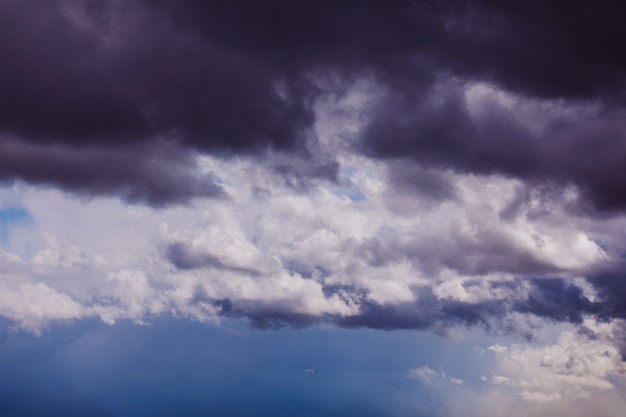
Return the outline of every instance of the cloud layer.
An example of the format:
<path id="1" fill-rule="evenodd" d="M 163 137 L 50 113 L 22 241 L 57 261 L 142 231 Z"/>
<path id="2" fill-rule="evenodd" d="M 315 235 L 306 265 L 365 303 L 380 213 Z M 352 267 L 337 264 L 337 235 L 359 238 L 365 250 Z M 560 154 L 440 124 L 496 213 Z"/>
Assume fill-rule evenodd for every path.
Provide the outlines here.
<path id="1" fill-rule="evenodd" d="M 371 79 L 380 91 L 364 116 L 366 125 L 354 138 L 357 151 L 378 158 L 407 158 L 420 165 L 481 174 L 499 173 L 534 185 L 576 186 L 592 211 L 612 212 L 624 209 L 621 149 L 625 139 L 620 120 L 623 113 L 624 65 L 620 32 L 621 8 L 604 5 L 527 2 L 522 6 L 487 5 L 477 2 L 401 1 L 390 5 L 379 2 L 277 2 L 271 7 L 261 7 L 254 2 L 141 2 L 57 0 L 26 4 L 14 1 L 4 2 L 0 49 L 5 64 L 0 86 L 4 98 L 0 118 L 3 146 L 50 157 L 49 169 L 34 173 L 37 157 L 15 160 L 5 168 L 2 177 L 61 187 L 78 193 L 132 195 L 128 183 L 141 182 L 148 197 L 129 199 L 153 204 L 180 203 L 182 195 L 205 196 L 215 194 L 198 186 L 182 192 L 180 181 L 162 181 L 154 167 L 138 172 L 123 167 L 135 164 L 132 160 L 110 161 L 110 152 L 127 153 L 129 146 L 159 149 L 166 140 L 188 150 L 226 155 L 265 155 L 269 149 L 309 155 L 317 147 L 315 106 L 321 97 L 339 93 L 362 79 Z M 506 103 L 488 98 L 468 103 L 467 84 L 487 84 L 494 95 L 504 94 Z M 177 155 L 148 150 L 163 166 L 177 165 Z M 102 164 L 116 164 L 126 175 L 112 175 L 98 168 Z M 99 163 L 87 174 L 82 166 L 96 159 Z M 63 159 L 57 146 L 72 154 Z M 77 185 L 70 177 L 80 176 L 85 179 Z"/>
<path id="2" fill-rule="evenodd" d="M 459 326 L 480 327 L 494 334 L 512 334 L 532 344 L 544 328 L 570 326 L 551 347 L 508 347 L 497 356 L 508 366 L 560 355 L 564 345 L 580 341 L 585 351 L 568 352 L 571 362 L 544 361 L 550 374 L 559 375 L 549 390 L 533 385 L 524 375 L 486 377 L 489 384 L 524 389 L 516 394 L 536 403 L 568 398 L 571 386 L 613 387 L 608 380 L 621 372 L 626 352 L 622 322 L 626 317 L 624 275 L 626 188 L 625 72 L 623 10 L 616 2 L 526 2 L 514 5 L 467 1 L 357 1 L 333 2 L 177 1 L 56 0 L 27 2 L 8 0 L 0 4 L 0 226 L 0 314 L 19 327 L 38 334 L 53 322 L 97 318 L 111 325 L 125 319 L 144 324 L 166 316 L 214 323 L 233 317 L 260 328 L 309 325 L 429 330 L 453 338 Z M 422 380 L 460 380 L 422 366 L 408 373 Z M 603 349 L 607 352 L 600 364 L 588 362 Z M 572 375 L 581 365 L 586 375 Z"/>

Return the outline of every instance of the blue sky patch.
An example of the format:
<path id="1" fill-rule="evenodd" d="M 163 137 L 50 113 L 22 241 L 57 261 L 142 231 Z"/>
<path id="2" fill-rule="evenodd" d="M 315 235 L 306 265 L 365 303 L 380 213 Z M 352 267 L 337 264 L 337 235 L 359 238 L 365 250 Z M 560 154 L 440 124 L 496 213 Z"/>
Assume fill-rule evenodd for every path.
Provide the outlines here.
<path id="1" fill-rule="evenodd" d="M 334 193 L 339 196 L 345 196 L 356 202 L 364 200 L 365 198 L 360 189 L 352 182 L 351 177 L 358 171 L 353 167 L 342 167 L 339 172 L 339 179 L 341 186 L 334 188 Z"/>
<path id="2" fill-rule="evenodd" d="M 25 208 L 17 206 L 12 206 L 10 207 L 6 207 L 0 208 L 0 241 L 6 242 L 8 238 L 10 228 L 15 225 L 29 225 L 33 220 L 29 212 Z"/>

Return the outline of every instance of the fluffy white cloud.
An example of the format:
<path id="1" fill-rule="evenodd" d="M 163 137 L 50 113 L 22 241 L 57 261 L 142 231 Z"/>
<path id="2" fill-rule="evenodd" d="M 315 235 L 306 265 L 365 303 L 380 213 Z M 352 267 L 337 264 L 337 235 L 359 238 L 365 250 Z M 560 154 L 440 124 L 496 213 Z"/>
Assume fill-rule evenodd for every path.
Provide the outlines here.
<path id="1" fill-rule="evenodd" d="M 497 373 L 489 377 L 483 375 L 482 380 L 496 390 L 506 390 L 511 394 L 516 395 L 529 402 L 554 404 L 581 402 L 604 391 L 616 391 L 615 382 L 625 382 L 626 366 L 622 359 L 622 354 L 614 342 L 616 337 L 621 337 L 622 322 L 616 321 L 609 323 L 601 323 L 587 318 L 583 323 L 561 331 L 552 342 L 544 342 L 537 345 L 529 344 L 514 344 L 510 346 L 492 345 L 487 349 L 495 353 L 497 360 Z"/>
<path id="2" fill-rule="evenodd" d="M 22 328 L 37 334 L 41 331 L 44 324 L 51 320 L 65 320 L 81 318 L 85 316 L 85 312 L 83 306 L 65 294 L 59 292 L 43 283 L 32 284 L 27 282 L 14 289 L 5 287 L 0 289 L 0 314 L 13 320 Z"/>
<path id="3" fill-rule="evenodd" d="M 422 367 L 414 368 L 408 370 L 407 374 L 409 378 L 415 378 L 426 384 L 433 385 L 443 382 L 446 382 L 455 385 L 463 385 L 464 381 L 461 379 L 449 376 L 444 372 L 438 372 L 427 366 Z"/>

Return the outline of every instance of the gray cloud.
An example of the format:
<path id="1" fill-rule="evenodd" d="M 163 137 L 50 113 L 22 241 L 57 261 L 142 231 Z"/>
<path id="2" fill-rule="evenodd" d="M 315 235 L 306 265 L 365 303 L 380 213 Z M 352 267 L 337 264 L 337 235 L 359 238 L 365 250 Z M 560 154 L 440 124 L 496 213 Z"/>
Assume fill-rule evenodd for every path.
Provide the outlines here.
<path id="1" fill-rule="evenodd" d="M 611 312 L 604 303 L 589 300 L 578 287 L 564 280 L 556 279 L 518 279 L 505 283 L 499 282 L 488 284 L 494 288 L 505 289 L 506 297 L 499 299 L 491 299 L 474 303 L 436 296 L 429 287 L 417 290 L 418 301 L 409 303 L 381 304 L 369 300 L 366 291 L 350 286 L 324 285 L 326 297 L 337 294 L 357 302 L 359 306 L 359 314 L 342 316 L 332 314 L 316 315 L 297 312 L 289 302 L 282 301 L 274 302 L 231 299 L 212 299 L 202 292 L 196 293 L 193 302 L 209 302 L 219 309 L 221 316 L 243 319 L 253 326 L 260 328 L 279 328 L 287 326 L 301 327 L 319 324 L 329 324 L 349 328 L 368 328 L 388 330 L 402 329 L 429 330 L 443 334 L 448 330 L 457 326 L 478 327 L 490 333 L 499 334 L 516 334 L 532 339 L 532 332 L 511 316 L 515 312 L 554 322 L 563 322 L 581 325 L 585 315 L 606 320 Z"/>
<path id="2" fill-rule="evenodd" d="M 143 141 L 165 135 L 172 136 L 195 148 L 221 150 L 241 150 L 271 146 L 282 148 L 296 146 L 300 127 L 310 123 L 312 116 L 304 106 L 302 94 L 289 99 L 295 93 L 285 81 L 278 89 L 279 75 L 255 59 L 224 48 L 214 42 L 200 39 L 172 22 L 157 9 L 137 1 L 121 3 L 113 1 L 56 1 L 30 3 L 9 2 L 2 5 L 4 18 L 0 36 L 0 52 L 6 65 L 0 81 L 0 90 L 5 99 L 1 108 L 0 129 L 28 141 L 55 142 L 78 145 L 113 144 Z"/>
<path id="3" fill-rule="evenodd" d="M 574 185 L 580 190 L 579 213 L 614 213 L 623 209 L 626 203 L 623 197 L 626 181 L 620 167 L 624 164 L 623 152 L 615 152 L 626 145 L 626 136 L 618 115 L 622 111 L 602 109 L 589 111 L 582 108 L 570 115 L 561 115 L 559 110 L 543 109 L 549 115 L 545 126 L 535 129 L 517 115 L 518 110 L 508 108 L 494 100 L 474 115 L 463 90 L 453 85 L 440 90 L 417 91 L 409 96 L 392 94 L 377 105 L 374 115 L 364 131 L 361 149 L 370 156 L 386 158 L 399 158 L 428 167 L 442 167 L 460 172 L 484 175 L 499 174 L 523 180 L 533 187 L 542 187 L 546 193 L 550 188 L 558 194 L 565 186 Z"/>
<path id="4" fill-rule="evenodd" d="M 223 257 L 209 253 L 200 253 L 186 246 L 182 243 L 173 243 L 167 246 L 167 258 L 173 265 L 180 269 L 187 270 L 203 268 L 211 268 L 256 276 L 260 275 L 259 271 L 253 269 L 240 266 L 234 264 L 227 259 L 223 259 Z"/>
<path id="5" fill-rule="evenodd" d="M 618 120 L 623 111 L 624 72 L 622 10 L 611 2 L 593 6 L 584 2 L 526 2 L 522 5 L 499 5 L 465 1 L 398 1 L 391 4 L 375 1 L 274 3 L 270 8 L 251 2 L 129 1 L 96 0 L 86 1 L 55 0 L 26 3 L 11 1 L 2 4 L 0 51 L 4 64 L 0 84 L 0 132 L 30 144 L 77 146 L 109 146 L 173 138 L 189 149 L 226 155 L 262 155 L 269 149 L 306 154 L 317 144 L 312 129 L 315 119 L 314 102 L 325 93 L 334 93 L 364 77 L 370 77 L 388 93 L 369 116 L 359 149 L 376 158 L 400 157 L 427 167 L 482 174 L 499 173 L 538 185 L 550 181 L 579 186 L 585 210 L 612 213 L 626 207 L 623 196 L 626 180 L 621 172 L 624 134 Z M 598 104 L 601 112 L 581 119 L 552 116 L 544 133 L 535 133 L 497 106 L 485 109 L 479 119 L 469 115 L 459 87 L 471 82 L 485 82 L 529 100 L 559 100 L 564 106 Z M 398 167 L 392 179 L 406 190 L 418 189 L 440 199 L 451 196 L 451 188 L 431 175 L 416 175 Z M 299 170 L 281 161 L 275 168 L 298 186 L 311 176 L 336 179 L 332 158 Z M 6 173 L 34 183 L 46 182 L 23 173 L 31 168 L 23 166 Z M 176 191 L 150 190 L 165 197 L 169 191 L 177 201 Z M 58 180 L 58 185 L 72 191 L 70 183 Z M 458 88 L 437 88 L 442 81 Z M 94 176 L 94 194 L 99 193 L 98 179 Z M 79 192 L 88 193 L 89 180 Z"/>
<path id="6" fill-rule="evenodd" d="M 36 145 L 14 140 L 0 140 L 0 180 L 11 181 L 18 179 L 34 183 L 58 188 L 88 197 L 113 195 L 120 196 L 123 200 L 133 203 L 144 203 L 156 206 L 174 203 L 187 203 L 196 197 L 215 198 L 224 198 L 226 194 L 210 175 L 200 174 L 193 156 L 180 147 L 165 143 L 147 145 L 141 144 L 112 147 L 72 147 L 61 145 Z"/>
<path id="7" fill-rule="evenodd" d="M 429 169 L 404 159 L 400 159 L 389 164 L 390 176 L 389 183 L 391 193 L 407 193 L 422 199 L 430 199 L 438 201 L 456 198 L 456 191 L 455 186 L 452 180 L 446 177 L 446 173 L 436 169 Z"/>

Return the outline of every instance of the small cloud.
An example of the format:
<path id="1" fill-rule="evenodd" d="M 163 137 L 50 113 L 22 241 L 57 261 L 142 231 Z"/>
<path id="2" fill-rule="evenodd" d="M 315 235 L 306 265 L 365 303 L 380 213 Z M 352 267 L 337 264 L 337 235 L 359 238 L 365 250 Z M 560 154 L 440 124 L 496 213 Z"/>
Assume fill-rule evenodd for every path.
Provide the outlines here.
<path id="1" fill-rule="evenodd" d="M 495 385 L 515 385 L 514 381 L 511 381 L 511 379 L 507 377 L 502 376 L 494 375 L 491 380 L 491 383 Z"/>
<path id="2" fill-rule="evenodd" d="M 417 368 L 413 368 L 408 371 L 408 377 L 413 378 L 417 378 L 428 384 L 433 384 L 439 380 L 447 381 L 453 384 L 457 385 L 461 385 L 464 383 L 463 380 L 449 376 L 444 372 L 439 373 L 428 366 L 424 366 Z"/>
<path id="3" fill-rule="evenodd" d="M 499 355 L 503 353 L 507 352 L 508 348 L 504 346 L 498 345 L 500 344 L 497 344 L 490 346 L 486 349 L 496 353 L 496 355 Z"/>
<path id="4" fill-rule="evenodd" d="M 460 379 L 451 377 L 449 377 L 449 381 L 453 384 L 458 385 L 463 385 L 464 383 L 464 381 Z"/>
<path id="5" fill-rule="evenodd" d="M 439 377 L 438 373 L 428 366 L 424 366 L 417 368 L 413 368 L 408 371 L 408 376 L 411 378 L 417 378 L 421 380 L 426 383 L 430 384 L 435 382 Z"/>
<path id="6" fill-rule="evenodd" d="M 307 375 L 313 375 L 315 372 L 315 370 L 311 368 L 307 369 L 304 369 L 304 374 Z"/>

